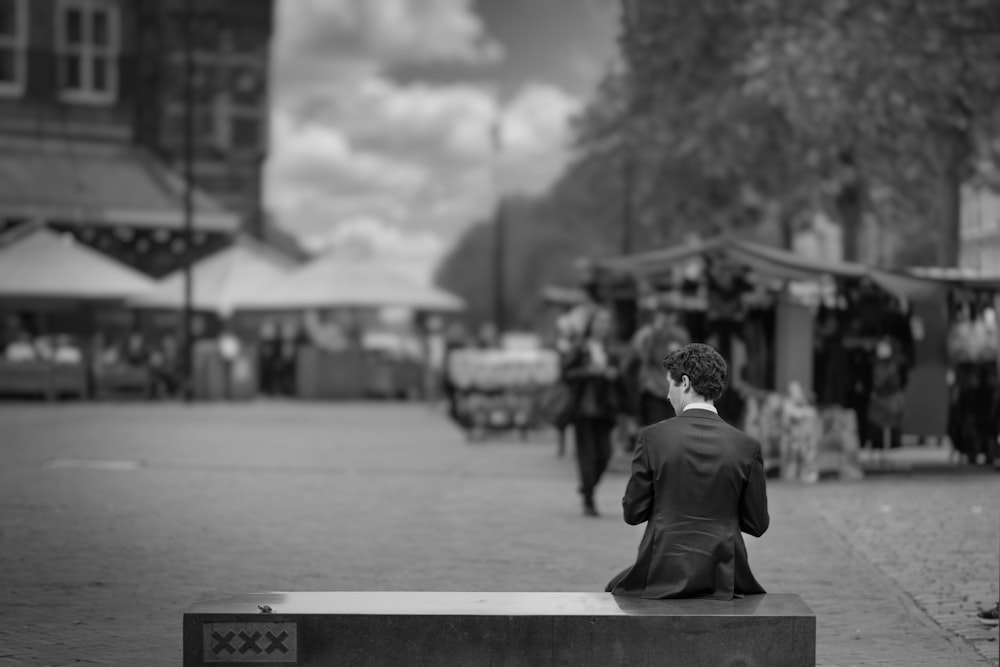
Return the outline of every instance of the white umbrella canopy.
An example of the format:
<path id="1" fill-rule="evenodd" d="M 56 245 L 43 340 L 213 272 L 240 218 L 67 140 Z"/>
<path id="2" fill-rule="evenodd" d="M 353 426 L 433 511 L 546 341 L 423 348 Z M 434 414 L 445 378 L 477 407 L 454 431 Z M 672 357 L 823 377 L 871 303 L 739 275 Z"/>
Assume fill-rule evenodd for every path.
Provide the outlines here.
<path id="1" fill-rule="evenodd" d="M 452 312 L 462 310 L 465 305 L 460 298 L 444 290 L 405 277 L 387 261 L 351 259 L 327 255 L 318 258 L 291 273 L 269 288 L 247 297 L 237 304 L 237 310 L 252 310 L 259 311 L 313 309 L 346 307 L 361 308 L 395 307 L 438 312 Z"/>
<path id="2" fill-rule="evenodd" d="M 241 236 L 230 246 L 200 261 L 192 267 L 192 310 L 229 315 L 241 301 L 281 280 L 294 268 L 295 262 L 279 252 L 250 237 Z M 184 305 L 184 273 L 183 269 L 165 278 L 152 290 L 129 301 L 130 306 L 143 309 L 181 309 Z"/>
<path id="3" fill-rule="evenodd" d="M 87 300 L 114 300 L 123 299 L 149 290 L 155 285 L 154 281 L 139 272 L 84 245 L 44 227 L 39 227 L 0 247 L 0 298 Z"/>

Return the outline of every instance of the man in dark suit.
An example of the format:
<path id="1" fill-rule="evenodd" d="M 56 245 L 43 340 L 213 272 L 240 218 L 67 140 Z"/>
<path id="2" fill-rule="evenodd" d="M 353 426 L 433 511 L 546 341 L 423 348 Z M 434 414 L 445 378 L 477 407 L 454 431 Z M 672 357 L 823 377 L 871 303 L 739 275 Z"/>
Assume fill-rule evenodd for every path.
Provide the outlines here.
<path id="1" fill-rule="evenodd" d="M 646 427 L 639 434 L 623 505 L 625 521 L 631 525 L 647 522 L 635 564 L 615 577 L 605 589 L 613 594 L 656 599 L 700 597 L 725 600 L 765 592 L 750 570 L 742 531 L 759 538 L 768 528 L 769 520 L 761 446 L 754 439 L 725 423 L 718 415 L 713 402 L 721 396 L 727 380 L 727 363 L 712 346 L 692 343 L 668 355 L 663 362 L 669 383 L 668 398 L 678 416 Z"/>

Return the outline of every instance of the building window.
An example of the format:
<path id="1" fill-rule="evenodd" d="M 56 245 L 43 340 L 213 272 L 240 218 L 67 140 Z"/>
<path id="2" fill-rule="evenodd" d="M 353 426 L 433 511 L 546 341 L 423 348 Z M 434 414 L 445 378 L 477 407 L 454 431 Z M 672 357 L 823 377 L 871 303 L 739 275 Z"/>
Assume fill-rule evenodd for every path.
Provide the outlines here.
<path id="1" fill-rule="evenodd" d="M 231 120 L 231 140 L 233 148 L 246 151 L 255 152 L 260 151 L 262 146 L 261 135 L 261 123 L 258 115 L 254 113 L 243 116 L 234 116 Z"/>
<path id="2" fill-rule="evenodd" d="M 24 90 L 26 75 L 26 54 L 28 41 L 27 0 L 0 0 L 0 95 L 9 96 L 21 95 Z"/>
<path id="3" fill-rule="evenodd" d="M 108 104 L 116 100 L 118 85 L 118 59 L 120 48 L 120 23 L 117 5 L 107 0 L 62 0 L 58 6 L 57 50 L 59 61 L 60 91 L 63 99 L 72 102 Z"/>

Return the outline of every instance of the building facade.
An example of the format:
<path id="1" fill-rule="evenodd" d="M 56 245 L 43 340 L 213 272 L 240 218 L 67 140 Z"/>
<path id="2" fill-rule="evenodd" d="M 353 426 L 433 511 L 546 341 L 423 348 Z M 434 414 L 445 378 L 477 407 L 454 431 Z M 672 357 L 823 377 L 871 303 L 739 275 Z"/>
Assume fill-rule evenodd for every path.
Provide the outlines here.
<path id="1" fill-rule="evenodd" d="M 960 267 L 992 275 L 1000 274 L 1000 193 L 993 189 L 984 185 L 963 187 L 962 196 L 960 238 Z"/>
<path id="2" fill-rule="evenodd" d="M 199 187 L 240 217 L 243 228 L 259 236 L 263 219 L 262 176 L 268 145 L 268 81 L 270 46 L 273 24 L 273 0 L 132 0 L 137 16 L 138 93 L 143 102 L 137 109 L 136 128 L 138 141 L 150 148 L 176 170 L 181 171 L 185 148 L 186 77 L 185 34 L 191 58 L 190 82 L 193 107 L 192 136 L 194 178 Z"/>
<path id="3" fill-rule="evenodd" d="M 271 0 L 5 0 L 0 0 L 0 230 L 29 222 L 43 222 L 153 276 L 160 277 L 225 245 L 240 228 L 252 227 L 260 217 L 261 167 L 266 151 L 268 45 L 271 31 Z M 191 25 L 192 146 L 194 159 L 193 234 L 185 234 L 183 161 L 185 141 L 185 27 Z"/>

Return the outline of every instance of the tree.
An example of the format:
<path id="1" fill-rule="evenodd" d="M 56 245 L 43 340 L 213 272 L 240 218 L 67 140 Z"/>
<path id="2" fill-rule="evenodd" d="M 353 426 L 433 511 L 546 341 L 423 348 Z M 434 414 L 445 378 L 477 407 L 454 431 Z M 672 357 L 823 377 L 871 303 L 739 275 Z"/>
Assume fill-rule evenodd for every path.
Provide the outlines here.
<path id="1" fill-rule="evenodd" d="M 796 225 L 820 211 L 842 222 L 845 257 L 861 258 L 860 233 L 867 219 L 910 240 L 900 261 L 956 263 L 960 188 L 976 171 L 997 164 L 1000 131 L 1000 1 L 988 0 L 624 0 L 620 61 L 612 67 L 575 125 L 577 157 L 547 193 L 524 204 L 508 221 L 518 249 L 508 253 L 517 275 L 518 317 L 525 323 L 537 307 L 536 291 L 547 281 L 572 281 L 575 255 L 599 257 L 620 253 L 624 245 L 640 251 L 678 242 L 691 233 L 757 235 L 789 245 Z M 491 235 L 474 226 L 441 268 L 441 283 L 469 297 L 487 277 L 480 267 L 489 265 Z M 490 304 L 488 285 L 474 301 Z"/>
<path id="2" fill-rule="evenodd" d="M 574 217 L 574 201 L 561 199 L 550 192 L 545 198 L 510 198 L 504 202 L 505 212 L 505 310 L 508 327 L 532 329 L 542 310 L 541 289 L 548 284 L 575 284 L 577 274 L 576 263 L 581 257 L 600 256 L 610 244 L 606 237 L 602 239 L 597 232 L 598 226 Z M 493 319 L 494 272 L 492 266 L 495 238 L 493 231 L 494 220 L 480 222 L 469 227 L 442 261 L 435 274 L 435 283 L 464 298 L 467 304 L 466 319 L 475 326 Z M 594 207 L 584 204 L 581 208 L 594 212 Z"/>
<path id="3" fill-rule="evenodd" d="M 780 109 L 796 132 L 812 144 L 845 231 L 845 255 L 855 259 L 861 219 L 866 211 L 875 214 L 883 224 L 913 231 L 913 224 L 904 221 L 918 219 L 925 230 L 937 232 L 940 264 L 956 264 L 960 213 L 959 190 L 983 156 L 984 139 L 995 136 L 996 104 L 1000 90 L 1000 4 L 981 0 L 806 0 L 768 0 L 754 3 L 754 22 L 761 26 L 745 67 L 749 91 Z"/>
<path id="4" fill-rule="evenodd" d="M 999 9 L 996 0 L 714 0 L 692 3 L 681 0 L 624 0 L 629 22 L 621 40 L 631 103 L 621 126 L 638 138 L 644 212 L 674 237 L 677 227 L 707 226 L 712 229 L 740 229 L 762 217 L 777 218 L 786 235 L 797 217 L 809 209 L 824 209 L 842 220 L 847 258 L 858 256 L 858 235 L 864 216 L 874 216 L 884 224 L 910 226 L 916 216 L 925 228 L 943 220 L 942 261 L 954 262 L 957 233 L 959 187 L 983 157 L 984 140 L 995 136 L 997 92 L 1000 81 Z"/>
<path id="5" fill-rule="evenodd" d="M 582 144 L 587 147 L 614 145 L 607 137 L 614 130 L 623 138 L 617 145 L 635 160 L 636 207 L 641 229 L 653 232 L 651 240 L 659 244 L 675 242 L 690 232 L 709 234 L 724 231 L 753 234 L 764 220 L 780 228 L 785 244 L 790 243 L 791 227 L 813 203 L 815 188 L 813 174 L 803 167 L 807 148 L 795 136 L 786 118 L 766 99 L 746 94 L 742 66 L 756 32 L 744 4 L 718 1 L 693 3 L 670 0 L 655 2 L 625 2 L 621 47 L 626 66 L 617 87 L 629 102 L 612 107 L 624 115 L 615 123 L 607 122 L 608 113 L 591 114 L 580 127 Z"/>

